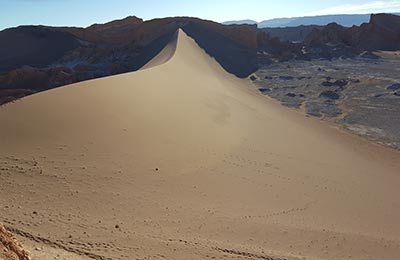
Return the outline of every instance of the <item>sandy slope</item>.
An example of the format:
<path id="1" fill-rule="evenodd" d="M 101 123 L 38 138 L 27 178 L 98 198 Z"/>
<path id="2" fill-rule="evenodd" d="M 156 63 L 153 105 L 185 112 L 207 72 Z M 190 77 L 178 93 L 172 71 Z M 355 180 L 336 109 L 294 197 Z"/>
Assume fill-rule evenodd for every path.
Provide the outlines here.
<path id="1" fill-rule="evenodd" d="M 20 235 L 62 250 L 97 259 L 205 259 L 209 258 L 242 259 L 303 259 L 400 259 L 400 154 L 342 133 L 315 120 L 303 117 L 276 104 L 256 93 L 245 82 L 228 74 L 180 30 L 176 49 L 173 56 L 163 64 L 133 73 L 84 82 L 34 95 L 0 109 L 0 221 L 20 231 Z"/>
<path id="2" fill-rule="evenodd" d="M 162 51 L 161 51 L 153 58 L 146 64 L 142 67 L 139 69 L 142 70 L 154 67 L 165 63 L 169 61 L 174 55 L 176 50 L 177 44 L 178 34 L 178 30 L 170 41 L 168 45 L 164 47 Z"/>

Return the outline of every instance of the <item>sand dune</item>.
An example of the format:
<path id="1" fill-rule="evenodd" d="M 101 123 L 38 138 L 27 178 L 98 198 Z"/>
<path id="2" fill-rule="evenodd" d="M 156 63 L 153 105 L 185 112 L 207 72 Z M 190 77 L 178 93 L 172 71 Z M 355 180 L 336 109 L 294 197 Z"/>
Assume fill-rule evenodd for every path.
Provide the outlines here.
<path id="1" fill-rule="evenodd" d="M 178 31 L 177 31 L 167 46 L 165 46 L 161 52 L 160 52 L 152 59 L 146 64 L 142 67 L 140 69 L 142 70 L 157 66 L 165 63 L 169 61 L 174 55 L 177 47 Z"/>
<path id="2" fill-rule="evenodd" d="M 397 152 L 372 144 L 284 108 L 257 93 L 248 83 L 227 73 L 183 32 L 179 30 L 176 40 L 144 69 L 137 72 L 84 82 L 30 96 L 0 109 L 0 221 L 13 228 L 22 236 L 59 250 L 94 259 L 331 259 L 400 259 L 400 156 Z"/>

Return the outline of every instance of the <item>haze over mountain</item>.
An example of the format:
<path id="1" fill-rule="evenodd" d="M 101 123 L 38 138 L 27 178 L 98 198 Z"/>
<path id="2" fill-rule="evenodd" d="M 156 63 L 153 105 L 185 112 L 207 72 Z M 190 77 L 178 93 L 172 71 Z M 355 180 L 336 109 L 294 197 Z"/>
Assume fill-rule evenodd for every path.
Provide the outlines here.
<path id="1" fill-rule="evenodd" d="M 371 14 L 340 14 L 336 15 L 331 15 L 309 16 L 300 17 L 284 18 L 277 18 L 266 20 L 260 22 L 256 22 L 252 20 L 248 20 L 228 21 L 222 24 L 247 24 L 245 23 L 253 24 L 257 24 L 259 28 L 267 28 L 292 27 L 312 25 L 317 25 L 322 26 L 326 25 L 330 23 L 336 23 L 346 27 L 350 27 L 354 25 L 358 26 L 362 24 L 368 22 Z M 398 15 L 399 13 L 393 13 Z"/>
<path id="2" fill-rule="evenodd" d="M 354 25 L 358 26 L 364 23 L 368 22 L 371 14 L 347 14 L 343 15 L 328 15 L 316 16 L 304 17 L 282 18 L 272 19 L 263 21 L 258 24 L 259 28 L 272 27 L 272 28 L 279 27 L 294 27 L 304 25 L 321 25 L 323 26 L 333 22 L 346 27 L 350 27 Z"/>
<path id="3" fill-rule="evenodd" d="M 253 20 L 247 19 L 243 20 L 238 20 L 226 21 L 221 24 L 223 24 L 227 25 L 238 24 L 257 24 L 259 23 Z"/>

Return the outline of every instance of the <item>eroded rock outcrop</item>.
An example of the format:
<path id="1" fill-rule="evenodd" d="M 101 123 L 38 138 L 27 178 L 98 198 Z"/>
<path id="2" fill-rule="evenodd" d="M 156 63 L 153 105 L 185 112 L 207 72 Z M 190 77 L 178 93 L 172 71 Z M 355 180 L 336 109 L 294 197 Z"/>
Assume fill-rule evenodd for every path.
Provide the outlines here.
<path id="1" fill-rule="evenodd" d="M 342 56 L 349 57 L 360 55 L 366 56 L 365 53 L 369 53 L 368 58 L 374 57 L 370 52 L 380 50 L 389 51 L 400 50 L 400 16 L 388 14 L 377 14 L 375 15 L 371 15 L 370 23 L 365 23 L 360 26 L 355 26 L 348 28 L 333 23 L 321 28 L 315 28 L 311 34 L 304 40 L 304 45 L 310 52 L 315 57 L 329 58 Z"/>
<path id="2" fill-rule="evenodd" d="M 7 230 L 4 226 L 0 224 L 0 260 L 29 260 L 31 259 L 27 251 L 23 249 L 22 245 L 18 242 L 14 234 L 13 234 Z"/>

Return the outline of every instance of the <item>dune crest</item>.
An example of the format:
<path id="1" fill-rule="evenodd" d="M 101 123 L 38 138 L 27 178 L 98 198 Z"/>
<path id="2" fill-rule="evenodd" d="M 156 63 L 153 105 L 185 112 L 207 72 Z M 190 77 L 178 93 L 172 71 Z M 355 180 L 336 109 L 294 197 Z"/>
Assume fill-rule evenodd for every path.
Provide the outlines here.
<path id="1" fill-rule="evenodd" d="M 149 68 L 158 66 L 167 62 L 174 56 L 177 47 L 178 41 L 178 34 L 180 33 L 181 29 L 179 29 L 173 36 L 170 42 L 152 59 L 139 70 L 149 69 L 147 68 Z"/>
<path id="2" fill-rule="evenodd" d="M 97 259 L 128 259 L 148 257 L 172 259 L 240 258 L 277 259 L 383 259 L 396 260 L 400 254 L 400 208 L 398 203 L 400 180 L 399 153 L 353 137 L 282 107 L 257 93 L 247 82 L 227 73 L 180 29 L 177 38 L 144 69 L 137 72 L 79 83 L 30 96 L 0 109 L 0 151 L 0 221 L 23 231 L 29 237 L 82 256 Z"/>

